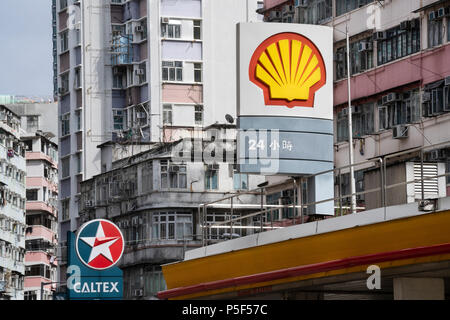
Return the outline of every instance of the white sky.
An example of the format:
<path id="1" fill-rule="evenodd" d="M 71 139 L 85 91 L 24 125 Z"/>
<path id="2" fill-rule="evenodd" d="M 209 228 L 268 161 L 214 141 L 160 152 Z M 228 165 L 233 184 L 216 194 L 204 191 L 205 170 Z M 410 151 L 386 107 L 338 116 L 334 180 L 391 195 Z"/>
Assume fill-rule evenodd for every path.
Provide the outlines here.
<path id="1" fill-rule="evenodd" d="M 0 94 L 21 95 L 52 96 L 53 92 L 52 21 L 51 0 L 0 0 Z"/>

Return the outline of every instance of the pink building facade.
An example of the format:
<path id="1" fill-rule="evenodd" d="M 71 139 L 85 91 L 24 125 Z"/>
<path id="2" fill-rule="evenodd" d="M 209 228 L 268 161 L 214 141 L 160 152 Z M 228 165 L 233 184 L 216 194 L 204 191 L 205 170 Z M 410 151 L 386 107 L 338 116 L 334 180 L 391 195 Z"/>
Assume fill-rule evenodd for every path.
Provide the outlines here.
<path id="1" fill-rule="evenodd" d="M 27 224 L 26 235 L 25 275 L 24 288 L 24 295 L 26 300 L 47 300 L 52 299 L 53 290 L 57 287 L 57 269 L 56 248 L 58 243 L 57 230 L 57 200 L 58 194 L 57 169 L 57 145 L 41 135 L 36 135 L 23 138 L 24 143 L 29 147 L 26 153 L 27 169 L 27 177 L 26 186 L 27 190 L 26 219 Z M 41 283 L 44 285 L 41 292 Z"/>

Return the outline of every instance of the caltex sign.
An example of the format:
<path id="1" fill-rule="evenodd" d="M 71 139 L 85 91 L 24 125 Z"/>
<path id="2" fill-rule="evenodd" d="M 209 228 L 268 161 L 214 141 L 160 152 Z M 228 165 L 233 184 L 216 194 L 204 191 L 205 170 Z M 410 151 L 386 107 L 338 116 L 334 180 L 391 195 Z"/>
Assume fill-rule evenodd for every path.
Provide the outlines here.
<path id="1" fill-rule="evenodd" d="M 105 270 L 115 265 L 122 256 L 124 248 L 124 243 L 123 236 L 119 228 L 109 220 L 98 219 L 89 222 L 83 226 L 78 234 L 76 242 L 76 250 L 79 258 L 85 265 L 93 269 L 100 270 Z"/>
<path id="2" fill-rule="evenodd" d="M 101 219 L 97 219 L 88 222 L 81 227 L 76 235 L 71 232 L 68 233 L 69 245 L 69 264 L 67 278 L 67 284 L 69 295 L 69 299 L 82 300 L 94 299 L 99 300 L 123 299 L 123 273 L 116 265 L 122 256 L 125 244 L 123 235 L 119 228 L 109 220 Z"/>

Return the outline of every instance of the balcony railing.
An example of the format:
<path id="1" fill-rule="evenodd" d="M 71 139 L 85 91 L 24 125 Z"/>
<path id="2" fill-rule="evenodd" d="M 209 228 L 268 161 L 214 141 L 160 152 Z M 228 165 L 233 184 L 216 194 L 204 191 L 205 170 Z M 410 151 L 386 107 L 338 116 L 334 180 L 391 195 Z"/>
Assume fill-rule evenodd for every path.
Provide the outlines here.
<path id="1" fill-rule="evenodd" d="M 439 165 L 435 162 L 425 161 L 425 154 L 432 150 L 449 147 L 450 141 L 412 149 L 311 175 L 296 178 L 274 185 L 269 185 L 211 202 L 198 205 L 198 214 L 202 232 L 203 246 L 218 242 L 210 240 L 211 229 L 222 229 L 228 231 L 223 234 L 222 240 L 233 239 L 234 230 L 245 229 L 255 232 L 263 232 L 298 224 L 350 214 L 378 208 L 384 208 L 384 220 L 386 220 L 386 206 L 402 204 L 417 202 L 419 211 L 432 211 L 436 209 L 437 199 L 447 196 L 446 179 L 450 176 L 450 172 L 445 173 L 444 164 Z M 333 172 L 335 179 L 335 197 L 312 202 L 303 201 L 308 179 Z M 348 174 L 351 167 L 358 168 L 371 172 L 372 186 L 356 188 L 356 192 L 352 193 L 346 192 L 347 187 L 343 188 L 342 181 L 343 174 Z M 294 190 L 294 196 L 290 204 L 264 204 L 264 198 L 270 193 L 269 189 L 276 187 Z M 207 223 L 208 208 L 225 209 L 229 210 L 228 218 L 224 221 L 213 223 Z M 334 212 L 330 212 L 330 215 L 308 215 L 309 208 L 316 205 L 330 202 L 334 202 Z M 237 197 L 246 194 L 261 194 L 261 204 L 244 204 L 237 202 Z M 407 179 L 395 179 L 391 168 L 399 168 Z M 235 212 L 242 208 L 250 209 L 253 207 L 254 212 L 241 216 L 236 217 Z M 285 219 L 274 218 L 285 213 Z M 415 160 L 409 160 L 413 154 Z"/>

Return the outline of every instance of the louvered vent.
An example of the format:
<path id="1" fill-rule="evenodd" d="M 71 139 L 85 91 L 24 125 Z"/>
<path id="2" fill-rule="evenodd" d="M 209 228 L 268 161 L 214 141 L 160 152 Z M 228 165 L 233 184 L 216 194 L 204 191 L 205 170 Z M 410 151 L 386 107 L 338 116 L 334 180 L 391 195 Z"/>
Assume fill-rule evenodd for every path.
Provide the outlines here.
<path id="1" fill-rule="evenodd" d="M 439 196 L 438 178 L 425 179 L 423 184 L 424 190 L 424 198 L 438 198 Z M 438 163 L 423 163 L 423 177 L 426 178 L 430 177 L 434 177 L 438 175 Z M 416 199 L 421 199 L 422 185 L 421 181 L 419 181 L 414 183 L 414 187 L 415 195 Z M 414 163 L 414 180 L 421 180 L 421 163 Z"/>

